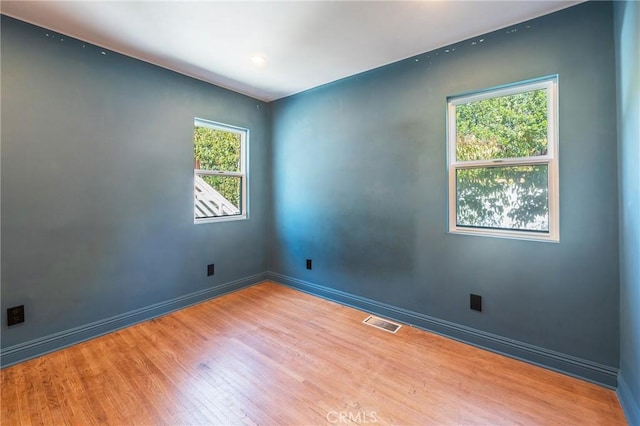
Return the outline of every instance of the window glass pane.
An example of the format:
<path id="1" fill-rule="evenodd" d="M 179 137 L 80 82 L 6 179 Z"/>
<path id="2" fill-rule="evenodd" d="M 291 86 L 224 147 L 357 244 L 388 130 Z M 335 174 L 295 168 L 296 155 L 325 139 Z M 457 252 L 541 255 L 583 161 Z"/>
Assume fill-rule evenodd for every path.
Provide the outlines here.
<path id="1" fill-rule="evenodd" d="M 195 174 L 195 205 L 196 219 L 223 216 L 240 215 L 242 210 L 241 199 L 242 178 L 234 176 L 215 176 L 209 175 Z"/>
<path id="2" fill-rule="evenodd" d="M 221 130 L 203 126 L 194 126 L 194 169 L 236 172 L 240 172 L 241 136 L 239 133 Z"/>
<path id="3" fill-rule="evenodd" d="M 547 89 L 540 89 L 511 95 L 496 97 L 464 104 L 456 105 L 456 160 L 461 161 L 513 158 L 546 155 L 548 146 L 547 135 Z"/>
<path id="4" fill-rule="evenodd" d="M 456 219 L 459 226 L 549 232 L 549 224 L 548 165 L 539 165 L 516 166 L 502 167 L 481 167 L 460 169 L 456 170 L 456 186 L 457 198 Z"/>

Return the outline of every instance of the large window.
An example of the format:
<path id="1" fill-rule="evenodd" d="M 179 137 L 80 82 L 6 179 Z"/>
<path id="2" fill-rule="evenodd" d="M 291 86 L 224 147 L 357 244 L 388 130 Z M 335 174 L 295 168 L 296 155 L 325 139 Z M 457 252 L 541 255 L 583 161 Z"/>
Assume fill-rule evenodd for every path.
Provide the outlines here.
<path id="1" fill-rule="evenodd" d="M 552 241 L 559 241 L 558 147 L 557 140 L 557 79 L 553 77 L 517 84 L 502 88 L 448 98 L 449 232 L 457 233 Z"/>
<path id="2" fill-rule="evenodd" d="M 247 175 L 246 166 L 248 130 L 234 127 L 196 118 L 194 122 L 194 221 L 198 223 L 224 220 L 243 219 L 247 217 Z"/>

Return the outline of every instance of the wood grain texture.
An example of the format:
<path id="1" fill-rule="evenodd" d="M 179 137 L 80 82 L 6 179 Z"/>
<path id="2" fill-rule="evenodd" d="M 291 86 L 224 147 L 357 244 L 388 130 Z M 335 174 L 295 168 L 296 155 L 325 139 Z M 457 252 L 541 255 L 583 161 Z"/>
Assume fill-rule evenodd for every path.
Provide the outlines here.
<path id="1" fill-rule="evenodd" d="M 339 424 L 425 425 L 622 425 L 627 424 L 614 391 L 404 325 L 395 335 L 361 324 L 367 314 L 272 283 L 267 282 L 1 370 L 1 425 L 57 424 L 168 425 L 294 425 Z"/>

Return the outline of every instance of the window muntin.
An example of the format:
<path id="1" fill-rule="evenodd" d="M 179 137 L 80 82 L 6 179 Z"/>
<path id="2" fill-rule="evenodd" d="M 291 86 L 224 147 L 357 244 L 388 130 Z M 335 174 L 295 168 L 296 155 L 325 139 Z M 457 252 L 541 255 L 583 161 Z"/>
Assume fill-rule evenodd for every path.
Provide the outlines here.
<path id="1" fill-rule="evenodd" d="M 449 232 L 457 233 L 552 241 L 559 241 L 558 217 L 559 213 L 557 143 L 557 79 L 553 77 L 469 95 L 450 97 L 448 104 Z"/>
<path id="2" fill-rule="evenodd" d="M 226 220 L 246 219 L 247 215 L 247 182 L 246 163 L 248 130 L 201 119 L 195 118 L 194 126 L 194 222 L 199 223 Z"/>

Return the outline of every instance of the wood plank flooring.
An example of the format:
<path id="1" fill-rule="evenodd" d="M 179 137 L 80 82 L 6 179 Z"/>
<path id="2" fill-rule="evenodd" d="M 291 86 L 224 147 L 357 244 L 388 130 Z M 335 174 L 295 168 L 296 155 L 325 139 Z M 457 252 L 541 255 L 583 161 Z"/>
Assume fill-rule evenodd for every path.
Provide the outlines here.
<path id="1" fill-rule="evenodd" d="M 274 283 L 267 282 L 1 370 L 1 425 L 51 424 L 172 425 L 311 425 L 334 424 L 431 425 L 626 425 L 616 392 L 404 325 L 396 335 L 362 324 L 365 313 L 302 293 Z"/>

